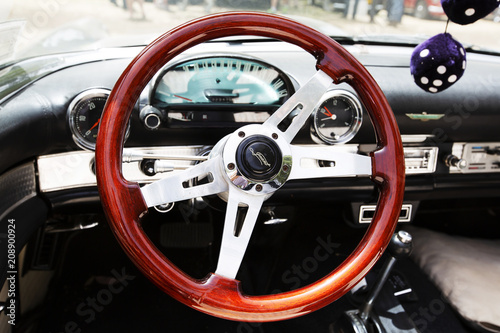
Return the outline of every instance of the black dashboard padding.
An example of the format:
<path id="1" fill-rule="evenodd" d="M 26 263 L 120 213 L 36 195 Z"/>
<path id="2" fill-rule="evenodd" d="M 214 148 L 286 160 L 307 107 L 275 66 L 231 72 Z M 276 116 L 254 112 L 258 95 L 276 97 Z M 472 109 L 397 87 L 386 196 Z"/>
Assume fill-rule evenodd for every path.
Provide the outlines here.
<path id="1" fill-rule="evenodd" d="M 58 122 L 53 112 L 51 103 L 46 97 L 39 93 L 31 90 L 22 93 L 22 98 L 16 98 L 12 100 L 0 110 L 0 152 L 0 156 L 9 157 L 0 159 L 0 173 L 4 172 L 9 167 L 31 156 L 35 156 L 47 150 L 47 148 L 53 140 L 54 128 Z"/>
<path id="2" fill-rule="evenodd" d="M 469 57 L 467 70 L 461 80 L 451 88 L 438 94 L 431 94 L 423 91 L 415 85 L 410 75 L 408 68 L 397 68 L 373 67 L 369 68 L 370 72 L 374 76 L 387 98 L 395 114 L 401 134 L 425 134 L 434 135 L 433 143 L 456 142 L 483 142 L 500 141 L 500 132 L 498 128 L 500 121 L 500 113 L 497 108 L 500 103 L 500 81 L 497 76 L 491 74 L 500 72 L 500 64 L 496 58 L 472 54 Z M 425 119 L 425 115 L 436 115 L 439 119 Z"/>
<path id="3" fill-rule="evenodd" d="M 36 188 L 35 169 L 34 162 L 30 162 L 11 170 L 0 176 L 0 198 L 3 198 L 0 202 L 0 218 L 19 203 L 25 201 L 30 198 L 36 196 Z"/>
<path id="4" fill-rule="evenodd" d="M 8 248 L 7 227 L 9 223 L 9 220 L 14 220 L 15 228 L 15 239 L 16 253 L 18 254 L 34 232 L 45 222 L 49 211 L 47 204 L 40 197 L 33 197 L 17 207 L 5 216 L 0 222 L 0 284 L 3 285 L 7 274 L 8 254 Z M 19 260 L 16 258 L 17 269 L 19 270 Z"/>

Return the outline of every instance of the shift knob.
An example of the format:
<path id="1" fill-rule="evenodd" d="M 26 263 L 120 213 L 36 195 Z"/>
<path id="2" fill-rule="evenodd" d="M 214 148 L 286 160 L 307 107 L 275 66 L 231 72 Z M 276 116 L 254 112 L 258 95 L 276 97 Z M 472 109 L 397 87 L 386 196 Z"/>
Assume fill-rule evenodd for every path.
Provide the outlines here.
<path id="1" fill-rule="evenodd" d="M 400 230 L 392 236 L 391 240 L 388 246 L 388 250 L 390 255 L 396 259 L 400 259 L 408 257 L 411 253 L 413 247 L 412 236 L 407 231 Z"/>

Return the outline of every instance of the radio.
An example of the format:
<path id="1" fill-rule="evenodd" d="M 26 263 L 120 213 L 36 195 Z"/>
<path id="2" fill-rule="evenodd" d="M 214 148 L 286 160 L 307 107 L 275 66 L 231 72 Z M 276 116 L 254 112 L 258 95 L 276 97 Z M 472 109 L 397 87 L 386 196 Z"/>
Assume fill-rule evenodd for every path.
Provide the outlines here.
<path id="1" fill-rule="evenodd" d="M 492 142 L 488 143 L 454 143 L 451 154 L 445 157 L 445 163 L 450 169 L 450 173 L 487 173 L 500 172 L 500 142 Z"/>
<path id="2" fill-rule="evenodd" d="M 416 174 L 420 174 L 431 173 L 435 172 L 436 168 L 437 159 L 438 153 L 438 147 L 404 147 L 405 171 L 407 175 Z"/>

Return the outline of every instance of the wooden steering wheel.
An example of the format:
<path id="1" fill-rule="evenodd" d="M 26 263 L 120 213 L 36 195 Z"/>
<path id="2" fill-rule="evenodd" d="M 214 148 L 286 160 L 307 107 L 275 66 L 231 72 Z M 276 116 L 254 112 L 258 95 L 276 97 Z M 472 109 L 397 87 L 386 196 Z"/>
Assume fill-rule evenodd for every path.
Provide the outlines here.
<path id="1" fill-rule="evenodd" d="M 336 42 L 312 29 L 289 19 L 268 14 L 239 12 L 213 15 L 189 22 L 164 34 L 144 49 L 131 63 L 118 80 L 107 102 L 100 127 L 96 151 L 97 182 L 103 206 L 111 227 L 120 244 L 134 263 L 154 284 L 180 302 L 205 313 L 230 320 L 262 322 L 289 319 L 317 310 L 342 296 L 362 279 L 382 254 L 394 231 L 402 204 L 404 188 L 404 161 L 402 145 L 397 124 L 385 96 L 369 73 L 358 61 Z M 142 187 L 124 179 L 121 170 L 124 135 L 135 101 L 156 72 L 170 60 L 187 49 L 205 41 L 232 35 L 254 35 L 278 39 L 301 47 L 317 59 L 317 73 L 262 124 L 244 126 L 220 141 L 214 148 L 208 160 L 184 171 Z M 263 202 L 289 180 L 299 179 L 348 176 L 369 175 L 380 191 L 379 200 L 373 220 L 359 245 L 345 261 L 328 275 L 312 284 L 296 290 L 273 295 L 251 296 L 242 294 L 239 282 L 235 278 Z M 217 193 L 228 201 L 221 248 L 217 269 L 201 281 L 188 276 L 167 259 L 151 242 L 141 227 L 141 219 L 149 207 Z M 349 83 L 360 97 L 374 125 L 378 148 L 367 156 L 333 151 L 324 146 L 304 147 L 292 145 L 291 141 L 310 116 L 317 102 L 333 83 Z M 305 168 L 300 164 L 303 158 L 336 162 L 334 167 Z M 235 234 L 235 223 L 237 212 L 242 205 L 248 208 L 241 231 Z M 294 110 L 300 110 L 286 130 L 277 126 Z M 208 175 L 209 183 L 185 186 L 188 180 Z"/>

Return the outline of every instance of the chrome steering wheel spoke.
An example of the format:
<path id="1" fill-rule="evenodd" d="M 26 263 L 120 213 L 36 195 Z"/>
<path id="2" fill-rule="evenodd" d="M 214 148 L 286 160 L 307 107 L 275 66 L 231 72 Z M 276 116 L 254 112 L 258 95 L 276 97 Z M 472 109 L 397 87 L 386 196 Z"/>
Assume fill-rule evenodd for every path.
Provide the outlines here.
<path id="1" fill-rule="evenodd" d="M 286 142 L 290 143 L 305 123 L 309 118 L 318 102 L 331 85 L 333 81 L 327 74 L 320 70 L 318 70 L 314 76 L 303 86 L 299 89 L 272 115 L 265 121 L 263 125 L 272 128 L 280 128 L 280 124 L 293 112 L 297 112 L 291 123 L 282 134 L 286 141 Z"/>
<path id="2" fill-rule="evenodd" d="M 266 197 L 262 195 L 256 195 L 250 194 L 236 187 L 231 186 L 229 192 L 221 246 L 217 267 L 215 274 L 231 279 L 235 278 L 239 269 L 249 242 L 256 222 L 263 203 Z"/>
<path id="3" fill-rule="evenodd" d="M 210 195 L 226 192 L 229 188 L 224 178 L 221 168 L 222 159 L 219 155 L 213 158 L 196 165 L 191 168 L 176 174 L 169 176 L 145 186 L 141 188 L 142 195 L 148 207 L 149 207 Z M 206 179 L 208 183 L 197 184 L 194 180 L 199 180 Z"/>
<path id="4" fill-rule="evenodd" d="M 364 176 L 368 176 L 372 175 L 372 161 L 371 157 L 350 152 L 339 151 L 337 147 L 332 146 L 306 147 L 291 145 L 291 149 L 293 161 L 293 167 L 290 174 L 289 180 L 298 179 L 328 178 L 337 177 Z"/>

